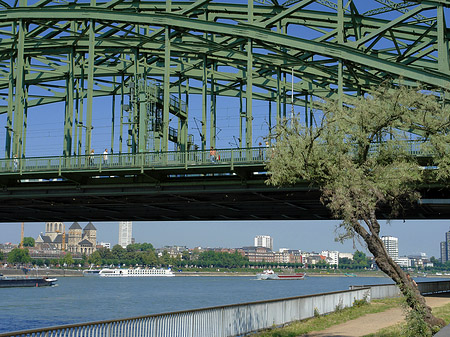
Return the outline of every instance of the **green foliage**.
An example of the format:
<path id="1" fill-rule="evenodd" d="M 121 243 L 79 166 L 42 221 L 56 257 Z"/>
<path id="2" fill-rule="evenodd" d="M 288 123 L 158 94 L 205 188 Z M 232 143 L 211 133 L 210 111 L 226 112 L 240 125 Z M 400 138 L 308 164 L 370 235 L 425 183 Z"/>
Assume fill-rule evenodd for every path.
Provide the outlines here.
<path id="1" fill-rule="evenodd" d="M 339 268 L 344 269 L 360 269 L 369 268 L 371 264 L 371 259 L 367 258 L 366 254 L 358 250 L 354 252 L 353 260 L 351 260 L 347 258 L 340 258 L 339 261 Z"/>
<path id="2" fill-rule="evenodd" d="M 316 306 L 314 309 L 314 316 L 315 318 L 319 318 L 320 316 L 320 312 L 318 308 Z"/>
<path id="3" fill-rule="evenodd" d="M 24 237 L 23 242 L 23 246 L 26 247 L 34 247 L 35 245 L 35 239 L 31 237 Z"/>
<path id="4" fill-rule="evenodd" d="M 4 253 L 2 253 L 4 252 L 0 250 L 0 261 L 3 261 L 5 257 Z"/>
<path id="5" fill-rule="evenodd" d="M 67 252 L 60 260 L 60 265 L 72 266 L 74 264 L 74 260 L 71 254 L 72 253 Z"/>
<path id="6" fill-rule="evenodd" d="M 432 329 L 426 322 L 424 318 L 426 313 L 423 306 L 418 305 L 418 300 L 413 296 L 412 291 L 408 290 L 408 294 L 405 299 L 402 305 L 405 312 L 406 323 L 403 327 L 402 332 L 403 336 L 408 337 L 429 337 L 433 335 Z M 413 311 L 411 307 L 415 309 Z"/>
<path id="7" fill-rule="evenodd" d="M 416 310 L 408 310 L 406 316 L 406 323 L 403 328 L 403 335 L 406 337 L 429 337 L 433 335 L 432 331 L 424 319 L 424 313 Z"/>
<path id="8" fill-rule="evenodd" d="M 268 166 L 270 176 L 268 183 L 274 185 L 284 185 L 306 182 L 319 187 L 322 193 L 322 200 L 330 210 L 334 217 L 342 220 L 337 240 L 342 241 L 349 238 L 362 238 L 375 258 L 380 268 L 398 284 L 402 284 L 405 278 L 405 274 L 388 255 L 379 237 L 381 228 L 376 215 L 383 205 L 385 211 L 390 208 L 390 216 L 396 215 L 407 206 L 416 202 L 420 197 L 417 189 L 425 183 L 448 182 L 450 175 L 450 157 L 448 147 L 450 140 L 450 106 L 443 104 L 435 94 L 424 94 L 422 90 L 403 87 L 393 88 L 385 85 L 372 90 L 370 94 L 347 102 L 343 105 L 338 102 L 326 102 L 322 107 L 323 118 L 313 126 L 302 125 L 296 119 L 280 124 L 273 135 L 275 145 Z M 426 169 L 415 154 L 419 148 L 426 157 L 432 155 L 433 169 Z M 428 312 L 426 318 L 429 324 L 436 319 Z M 412 285 L 407 284 L 402 291 Z M 424 314 L 416 310 L 419 315 Z"/>
<path id="9" fill-rule="evenodd" d="M 154 251 L 154 247 L 153 246 L 151 243 L 134 243 L 136 244 L 131 244 L 126 247 L 127 252 L 148 251 Z"/>
<path id="10" fill-rule="evenodd" d="M 29 263 L 31 260 L 28 249 L 25 249 L 15 248 L 8 253 L 7 261 L 10 263 L 23 263 L 21 264 Z"/>
<path id="11" fill-rule="evenodd" d="M 353 307 L 361 307 L 369 304 L 368 300 L 367 302 L 367 297 L 362 298 L 364 299 L 357 300 L 355 299 L 353 303 Z"/>
<path id="12" fill-rule="evenodd" d="M 42 267 L 44 264 L 44 260 L 42 259 L 36 259 L 35 261 L 34 259 L 34 264 L 40 267 Z"/>
<path id="13" fill-rule="evenodd" d="M 427 179 L 434 181 L 438 179 L 445 180 L 450 176 L 450 157 L 445 150 L 450 140 L 449 125 L 450 112 L 448 107 L 443 107 L 434 95 L 426 95 L 414 89 L 403 87 L 393 89 L 383 86 L 372 91 L 368 96 L 353 100 L 343 107 L 339 106 L 337 102 L 328 102 L 323 107 L 323 117 L 318 126 L 306 127 L 297 122 L 281 124 L 274 134 L 275 146 L 268 168 L 271 174 L 268 184 L 283 185 L 306 181 L 322 187 L 323 199 L 336 218 L 343 219 L 340 237 L 341 240 L 355 235 L 354 220 L 369 219 L 382 204 L 389 204 L 395 214 L 404 203 L 416 201 L 419 196 L 414 188 Z M 423 170 L 416 157 L 409 152 L 410 148 L 421 144 L 427 152 L 433 151 L 435 163 L 439 166 L 439 170 Z M 410 143 L 410 138 L 414 138 L 414 144 Z"/>
<path id="14" fill-rule="evenodd" d="M 197 261 L 195 262 L 198 266 L 207 267 L 211 266 L 215 267 L 224 268 L 233 268 L 240 267 L 248 263 L 248 258 L 246 258 L 237 252 L 232 253 L 232 254 L 225 252 L 206 251 L 199 254 Z"/>

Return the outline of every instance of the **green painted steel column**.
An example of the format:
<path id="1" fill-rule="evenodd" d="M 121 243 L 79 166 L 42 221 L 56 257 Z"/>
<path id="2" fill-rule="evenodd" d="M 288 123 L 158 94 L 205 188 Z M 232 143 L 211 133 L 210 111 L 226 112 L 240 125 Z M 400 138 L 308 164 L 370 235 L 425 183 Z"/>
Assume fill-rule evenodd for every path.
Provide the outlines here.
<path id="1" fill-rule="evenodd" d="M 138 85 L 140 76 L 139 71 L 139 59 L 138 50 L 134 49 L 133 55 L 134 73 L 134 80 L 132 86 L 130 83 L 130 90 L 131 94 L 130 96 L 132 101 L 131 105 L 129 123 L 130 121 L 131 135 L 131 152 L 134 154 L 138 152 L 138 145 L 139 141 L 138 137 L 139 131 L 139 112 L 140 108 L 139 104 L 140 96 L 140 90 Z"/>
<path id="2" fill-rule="evenodd" d="M 166 25 L 165 30 L 165 39 L 164 62 L 164 89 L 163 112 L 163 116 L 162 120 L 163 124 L 163 130 L 162 151 L 168 151 L 169 133 L 169 125 L 170 93 L 170 60 L 171 54 L 170 31 L 170 27 Z M 169 13 L 171 12 L 171 0 L 166 0 L 166 12 Z"/>
<path id="3" fill-rule="evenodd" d="M 124 83 L 125 79 L 123 74 L 122 73 L 121 80 L 120 88 L 121 92 L 121 101 L 120 116 L 120 120 L 119 139 L 119 154 L 123 153 L 122 152 L 123 140 L 123 129 L 124 123 L 123 125 L 124 113 L 123 115 L 124 109 Z"/>
<path id="4" fill-rule="evenodd" d="M 216 148 L 216 104 L 215 84 L 214 75 L 216 66 L 214 61 L 211 65 L 211 72 L 210 93 L 210 146 Z"/>
<path id="5" fill-rule="evenodd" d="M 182 100 L 181 91 L 181 85 L 182 81 L 181 74 L 179 74 L 178 79 L 178 97 L 179 113 L 177 129 L 177 143 L 176 150 L 181 152 L 181 148 L 185 146 L 183 145 L 182 147 L 182 139 L 181 130 L 182 126 L 181 111 L 182 109 L 181 104 Z M 183 68 L 183 62 L 184 61 L 180 60 L 181 68 Z"/>
<path id="6" fill-rule="evenodd" d="M 252 147 L 252 122 L 253 118 L 252 114 L 253 86 L 253 79 L 252 75 L 253 61 L 252 44 L 252 40 L 248 38 L 247 47 L 247 75 L 246 98 L 246 103 L 247 107 L 246 116 L 246 147 L 248 148 Z"/>
<path id="7" fill-rule="evenodd" d="M 16 66 L 15 100 L 14 118 L 13 151 L 13 155 L 20 158 L 22 155 L 21 151 L 22 143 L 23 121 L 24 105 L 24 75 L 25 71 L 24 56 L 24 48 L 26 29 L 26 25 L 24 20 L 19 20 L 18 31 L 18 36 Z M 21 0 L 20 5 L 24 7 L 26 6 L 26 1 Z"/>
<path id="8" fill-rule="evenodd" d="M 186 151 L 190 150 L 189 143 L 188 134 L 188 130 L 189 102 L 189 92 L 190 86 L 189 81 L 189 77 L 186 77 L 185 94 L 185 115 L 187 117 L 183 120 L 182 125 L 182 133 L 184 141 L 185 146 L 184 151 Z M 193 143 L 192 146 L 194 145 Z"/>
<path id="9" fill-rule="evenodd" d="M 207 114 L 207 58 L 205 54 L 203 57 L 203 63 L 202 84 L 202 122 L 201 120 L 202 126 L 202 133 L 201 131 L 202 144 L 201 149 L 204 151 L 206 148 L 206 136 Z"/>
<path id="10" fill-rule="evenodd" d="M 163 110 L 163 134 L 162 151 L 168 151 L 169 131 L 169 120 L 170 98 L 170 56 L 171 52 L 170 39 L 170 27 L 166 25 L 165 30 L 165 43 L 164 66 L 164 90 L 163 95 L 164 93 Z"/>
<path id="11" fill-rule="evenodd" d="M 80 95 L 79 104 L 77 112 L 78 118 L 78 155 L 82 155 L 82 149 L 83 123 L 84 117 L 83 119 L 84 111 L 84 101 L 86 96 L 86 92 L 84 89 L 84 69 L 85 57 L 86 56 L 82 55 L 81 77 L 79 81 L 79 89 Z"/>
<path id="12" fill-rule="evenodd" d="M 281 67 L 278 66 L 276 69 L 277 71 L 276 82 L 277 86 L 276 97 L 276 124 L 279 125 L 281 121 L 282 117 L 282 109 L 281 107 L 282 103 L 281 96 L 282 98 L 281 91 Z"/>
<path id="13" fill-rule="evenodd" d="M 14 57 L 15 56 L 11 55 L 10 62 L 10 71 L 8 79 L 8 110 L 6 120 L 6 129 L 5 136 L 6 134 L 5 145 L 5 158 L 11 158 L 11 144 L 13 133 L 13 115 L 14 99 L 13 101 L 14 93 Z M 12 31 L 15 32 L 16 30 L 16 25 L 14 22 L 12 25 Z"/>
<path id="14" fill-rule="evenodd" d="M 73 118 L 74 110 L 73 108 L 74 104 L 74 50 L 72 49 L 68 54 L 68 62 L 69 68 L 66 80 L 66 111 L 64 127 L 64 135 L 63 156 L 71 156 L 72 146 Z"/>
<path id="15" fill-rule="evenodd" d="M 88 68 L 87 99 L 86 129 L 85 151 L 85 155 L 88 155 L 90 153 L 92 138 L 92 123 L 93 103 L 94 81 L 94 72 L 95 50 L 95 29 L 94 31 L 95 21 L 91 20 L 89 24 L 89 31 Z M 95 0 L 91 0 L 91 6 L 95 6 Z"/>
<path id="16" fill-rule="evenodd" d="M 146 146 L 147 122 L 146 124 L 147 116 L 147 111 L 146 106 L 147 106 L 145 89 L 145 85 L 140 85 L 136 87 L 139 88 L 139 124 L 139 128 L 138 133 L 139 137 L 138 142 L 138 149 L 139 153 L 145 152 L 146 150 Z"/>
<path id="17" fill-rule="evenodd" d="M 249 148 L 253 146 L 252 133 L 252 126 L 253 118 L 252 114 L 253 88 L 253 45 L 250 37 L 247 42 L 247 62 L 246 73 L 247 77 L 246 86 L 246 147 Z M 253 3 L 254 0 L 248 0 L 248 20 L 249 24 L 253 23 L 254 6 Z"/>
<path id="18" fill-rule="evenodd" d="M 337 33 L 338 43 L 342 45 L 344 44 L 344 15 L 343 0 L 338 0 L 338 22 Z M 339 105 L 342 106 L 343 102 L 344 89 L 343 76 L 343 60 L 339 58 L 338 63 L 338 95 Z"/>
<path id="19" fill-rule="evenodd" d="M 243 148 L 243 119 L 245 118 L 246 114 L 243 107 L 243 83 L 241 80 L 240 87 L 239 98 L 240 102 L 240 106 L 239 125 L 239 148 Z"/>
<path id="20" fill-rule="evenodd" d="M 21 152 L 23 158 L 26 154 L 26 140 L 28 124 L 28 98 L 29 86 L 25 84 L 24 89 L 24 104 L 23 121 L 23 125 L 22 143 L 22 148 Z M 29 60 L 27 60 L 27 67 L 29 67 Z"/>
<path id="21" fill-rule="evenodd" d="M 446 23 L 445 18 L 444 7 L 441 3 L 437 7 L 437 27 L 438 33 L 437 31 L 438 37 L 438 67 L 440 71 L 448 74 L 449 70 L 449 48 L 448 39 L 446 39 L 447 35 Z"/>

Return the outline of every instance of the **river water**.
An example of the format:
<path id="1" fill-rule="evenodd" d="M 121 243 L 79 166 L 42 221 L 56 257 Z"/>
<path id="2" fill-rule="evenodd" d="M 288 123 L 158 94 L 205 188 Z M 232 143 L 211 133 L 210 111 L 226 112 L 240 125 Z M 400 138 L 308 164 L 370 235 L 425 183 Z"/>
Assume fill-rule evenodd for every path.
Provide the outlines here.
<path id="1" fill-rule="evenodd" d="M 90 276 L 59 278 L 56 287 L 30 288 L 0 288 L 0 333 L 59 325 L 122 318 L 216 306 L 321 293 L 347 289 L 351 285 L 359 285 L 392 283 L 389 278 L 369 277 L 308 277 L 303 280 L 259 281 L 252 277 L 174 277 L 168 278 L 160 277 L 126 278 L 118 279 Z M 431 279 L 415 279 L 419 281 L 431 281 Z"/>

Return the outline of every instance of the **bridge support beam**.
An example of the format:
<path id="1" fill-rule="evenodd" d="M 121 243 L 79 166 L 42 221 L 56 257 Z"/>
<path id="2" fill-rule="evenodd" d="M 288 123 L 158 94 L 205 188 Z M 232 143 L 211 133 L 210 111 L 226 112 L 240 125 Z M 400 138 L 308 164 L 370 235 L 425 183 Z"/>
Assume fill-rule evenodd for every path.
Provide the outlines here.
<path id="1" fill-rule="evenodd" d="M 206 148 L 206 134 L 207 112 L 207 58 L 204 54 L 203 58 L 202 87 L 202 118 L 201 125 L 202 123 L 201 134 L 201 149 L 204 151 Z"/>
<path id="2" fill-rule="evenodd" d="M 216 64 L 213 62 L 211 65 L 211 72 L 210 93 L 210 146 L 216 148 L 216 136 L 217 132 L 216 123 L 216 101 L 215 84 L 214 75 L 216 68 Z"/>
<path id="3" fill-rule="evenodd" d="M 15 92 L 14 124 L 13 133 L 13 156 L 20 158 L 22 155 L 22 141 L 23 127 L 24 105 L 25 96 L 24 89 L 24 80 L 25 66 L 24 61 L 25 57 L 24 52 L 24 48 L 26 29 L 25 21 L 20 19 L 18 27 L 18 41 L 17 46 L 16 69 Z M 26 1 L 21 0 L 21 5 L 26 7 Z"/>
<path id="4" fill-rule="evenodd" d="M 446 39 L 446 33 L 447 35 L 444 7 L 441 3 L 437 7 L 437 23 L 438 45 L 438 66 L 439 70 L 447 74 L 449 73 L 449 48 L 448 39 Z"/>
<path id="5" fill-rule="evenodd" d="M 170 98 L 170 57 L 171 53 L 170 34 L 170 27 L 166 25 L 165 30 L 165 41 L 164 64 L 164 92 L 163 115 L 162 119 L 163 123 L 163 132 L 162 151 L 168 151 L 169 133 L 169 120 Z M 170 3 L 170 1 L 167 2 Z"/>
<path id="6" fill-rule="evenodd" d="M 6 120 L 5 145 L 5 158 L 11 158 L 11 146 L 13 134 L 13 122 L 14 100 L 13 101 L 14 93 L 14 73 L 15 75 L 14 64 L 15 64 L 13 51 L 10 58 L 10 72 L 8 78 L 8 107 Z M 15 32 L 17 28 L 15 21 L 12 25 L 12 31 Z"/>
<path id="7" fill-rule="evenodd" d="M 246 147 L 249 148 L 253 146 L 252 137 L 252 126 L 253 116 L 252 109 L 253 91 L 252 93 L 253 87 L 253 78 L 252 73 L 253 63 L 252 40 L 248 38 L 247 49 L 247 75 L 246 98 Z"/>
<path id="8" fill-rule="evenodd" d="M 70 156 L 72 149 L 72 134 L 73 130 L 74 100 L 74 53 L 73 48 L 68 54 L 68 63 L 69 69 L 67 74 L 66 83 L 66 106 L 64 126 L 63 152 L 63 156 Z M 70 26 L 74 27 L 73 22 Z"/>
<path id="9" fill-rule="evenodd" d="M 94 73 L 95 51 L 95 31 L 94 29 L 95 21 L 91 20 L 89 24 L 89 31 L 88 70 L 87 96 L 87 103 L 86 126 L 85 149 L 85 155 L 88 155 L 90 153 L 92 137 L 92 128 L 93 130 L 92 121 L 92 109 L 93 103 L 94 81 Z M 91 7 L 94 3 L 95 6 L 95 0 L 91 0 Z"/>

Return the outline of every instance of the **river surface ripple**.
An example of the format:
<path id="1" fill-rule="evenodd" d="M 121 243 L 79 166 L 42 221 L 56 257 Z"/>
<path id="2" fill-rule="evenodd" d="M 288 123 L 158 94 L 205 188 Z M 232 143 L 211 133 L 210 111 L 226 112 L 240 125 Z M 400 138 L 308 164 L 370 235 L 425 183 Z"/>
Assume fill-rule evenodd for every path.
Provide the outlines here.
<path id="1" fill-rule="evenodd" d="M 30 288 L 0 288 L 0 333 L 60 325 L 131 317 L 152 314 L 224 305 L 321 293 L 348 289 L 350 285 L 359 285 L 392 283 L 389 278 L 369 277 L 308 277 L 304 280 L 259 281 L 252 277 L 174 277 L 168 278 L 150 277 L 117 279 L 90 276 L 86 277 L 75 277 L 59 278 L 56 287 Z M 426 282 L 432 279 L 421 279 Z"/>

